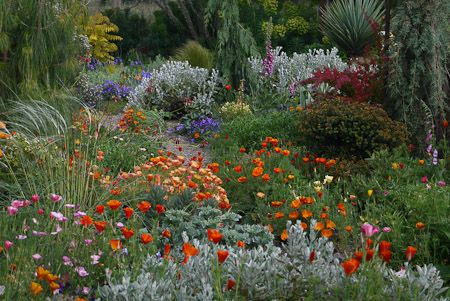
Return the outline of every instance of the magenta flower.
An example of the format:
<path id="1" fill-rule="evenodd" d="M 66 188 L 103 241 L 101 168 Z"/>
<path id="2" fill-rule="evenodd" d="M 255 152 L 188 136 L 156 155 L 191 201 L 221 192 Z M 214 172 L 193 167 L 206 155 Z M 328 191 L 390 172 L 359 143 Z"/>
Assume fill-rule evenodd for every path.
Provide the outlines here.
<path id="1" fill-rule="evenodd" d="M 60 202 L 62 200 L 62 196 L 52 193 L 51 196 L 51 200 L 54 202 Z"/>
<path id="2" fill-rule="evenodd" d="M 421 179 L 422 184 L 423 183 L 427 183 L 428 181 L 428 177 L 427 176 L 423 176 Z"/>
<path id="3" fill-rule="evenodd" d="M 385 227 L 381 230 L 383 230 L 383 232 L 388 233 L 392 231 L 393 230 L 389 227 Z"/>
<path id="4" fill-rule="evenodd" d="M 41 208 L 39 209 L 38 209 L 37 213 L 40 215 L 44 214 L 44 210 Z"/>
<path id="5" fill-rule="evenodd" d="M 446 186 L 446 182 L 444 181 L 438 181 L 437 185 L 440 187 L 445 187 Z"/>
<path id="6" fill-rule="evenodd" d="M 8 250 L 14 245 L 13 242 L 6 240 L 4 243 L 5 249 Z"/>
<path id="7" fill-rule="evenodd" d="M 92 242 L 92 240 L 90 239 L 85 239 L 84 241 L 87 246 L 91 244 Z"/>
<path id="8" fill-rule="evenodd" d="M 362 232 L 364 236 L 370 237 L 379 232 L 379 228 L 368 223 L 363 223 L 365 224 L 361 225 L 361 232 Z"/>
<path id="9" fill-rule="evenodd" d="M 34 194 L 33 196 L 32 194 L 31 200 L 34 202 L 38 202 L 40 200 L 40 196 L 36 194 Z"/>
<path id="10" fill-rule="evenodd" d="M 7 209 L 7 211 L 8 215 L 13 216 L 17 214 L 18 210 L 17 208 L 12 206 L 8 206 Z"/>

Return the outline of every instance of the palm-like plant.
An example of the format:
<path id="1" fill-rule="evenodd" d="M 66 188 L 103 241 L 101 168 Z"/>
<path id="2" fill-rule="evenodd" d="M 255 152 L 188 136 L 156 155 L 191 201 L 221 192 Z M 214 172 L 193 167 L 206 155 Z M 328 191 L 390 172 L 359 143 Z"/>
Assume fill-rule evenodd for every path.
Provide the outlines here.
<path id="1" fill-rule="evenodd" d="M 375 25 L 380 23 L 384 14 L 384 8 L 381 0 L 336 0 L 324 8 L 321 8 L 321 22 L 320 27 L 323 33 L 335 44 L 342 50 L 353 56 L 361 55 L 366 46 L 374 42 L 376 35 Z"/>

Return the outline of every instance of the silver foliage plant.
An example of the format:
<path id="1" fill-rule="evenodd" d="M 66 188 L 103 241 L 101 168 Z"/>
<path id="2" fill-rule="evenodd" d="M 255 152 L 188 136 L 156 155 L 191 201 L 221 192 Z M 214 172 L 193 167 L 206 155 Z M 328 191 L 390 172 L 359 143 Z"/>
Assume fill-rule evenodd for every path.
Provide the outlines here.
<path id="1" fill-rule="evenodd" d="M 322 237 L 318 237 L 314 230 L 303 231 L 300 224 L 292 225 L 288 223 L 289 240 L 281 248 L 270 244 L 252 249 L 245 249 L 202 242 L 196 239 L 190 241 L 199 251 L 198 256 L 190 257 L 185 266 L 174 260 L 165 260 L 158 256 L 148 256 L 144 262 L 140 273 L 134 280 L 126 274 L 122 279 L 116 279 L 111 276 L 111 272 L 107 270 L 107 280 L 108 284 L 99 288 L 99 297 L 103 300 L 230 300 L 238 299 L 255 300 L 298 300 L 306 296 L 315 296 L 323 299 L 332 297 L 332 291 L 349 282 L 359 282 L 358 274 L 349 278 L 345 276 L 332 242 Z M 436 300 L 439 294 L 445 290 L 438 271 L 433 266 L 417 267 L 416 271 L 409 270 L 404 275 L 388 270 L 383 264 L 377 267 L 384 270 L 387 286 L 379 289 L 394 300 L 399 292 L 409 291 L 420 292 L 420 300 Z M 218 249 L 227 249 L 230 255 L 223 264 L 219 265 L 216 253 Z M 228 279 L 233 279 L 236 283 L 232 291 L 226 289 Z M 172 255 L 176 258 L 182 257 L 181 250 L 174 250 Z M 182 237 L 185 242 L 190 240 L 185 232 Z M 310 257 L 312 251 L 316 252 L 312 263 Z"/>
<path id="2" fill-rule="evenodd" d="M 161 108 L 168 107 L 171 101 L 178 100 L 185 101 L 188 109 L 199 110 L 205 114 L 209 114 L 211 106 L 214 102 L 214 97 L 217 92 L 217 87 L 219 80 L 219 76 L 218 71 L 214 69 L 210 71 L 206 69 L 197 67 L 192 67 L 188 62 L 174 61 L 168 61 L 159 68 L 152 71 L 152 77 L 149 79 L 144 79 L 129 96 L 128 101 L 130 106 L 142 106 L 149 105 Z"/>
<path id="3" fill-rule="evenodd" d="M 294 53 L 291 57 L 282 51 L 282 47 L 277 47 L 271 50 L 273 58 L 273 72 L 269 77 L 264 74 L 263 58 L 253 57 L 249 58 L 249 62 L 251 67 L 252 78 L 257 79 L 257 86 L 262 86 L 265 82 L 270 81 L 275 95 L 284 96 L 291 94 L 292 86 L 300 81 L 311 77 L 314 71 L 328 67 L 331 68 L 336 68 L 342 72 L 348 65 L 339 57 L 337 47 L 330 50 L 316 49 L 309 50 L 308 53 Z"/>

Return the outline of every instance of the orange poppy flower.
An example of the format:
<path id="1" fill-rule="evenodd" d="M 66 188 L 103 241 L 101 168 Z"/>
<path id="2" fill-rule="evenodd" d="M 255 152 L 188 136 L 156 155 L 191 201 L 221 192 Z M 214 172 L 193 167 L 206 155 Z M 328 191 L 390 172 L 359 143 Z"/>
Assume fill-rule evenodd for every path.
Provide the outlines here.
<path id="1" fill-rule="evenodd" d="M 60 288 L 60 285 L 58 283 L 54 282 L 50 282 L 49 285 L 51 290 L 54 291 Z"/>
<path id="2" fill-rule="evenodd" d="M 262 175 L 264 171 L 265 170 L 261 167 L 255 167 L 252 172 L 252 176 L 254 177 L 258 177 Z"/>
<path id="3" fill-rule="evenodd" d="M 314 230 L 318 231 L 322 231 L 320 230 L 324 229 L 324 224 L 321 222 L 316 222 L 315 227 L 314 225 Z"/>
<path id="4" fill-rule="evenodd" d="M 299 212 L 297 211 L 291 211 L 289 215 L 289 218 L 292 219 L 298 219 L 299 217 Z"/>
<path id="5" fill-rule="evenodd" d="M 237 246 L 241 248 L 245 248 L 246 245 L 245 242 L 244 242 L 240 240 L 237 241 Z"/>
<path id="6" fill-rule="evenodd" d="M 334 230 L 336 226 L 336 225 L 333 221 L 329 220 L 327 220 L 326 223 L 326 228 L 331 229 L 333 229 Z"/>
<path id="7" fill-rule="evenodd" d="M 268 174 L 264 174 L 262 177 L 262 179 L 264 182 L 268 182 L 270 180 L 270 176 Z"/>
<path id="8" fill-rule="evenodd" d="M 284 213 L 280 212 L 276 212 L 275 214 L 275 218 L 280 219 L 284 217 Z"/>
<path id="9" fill-rule="evenodd" d="M 277 175 L 278 174 L 282 171 L 281 168 L 277 168 L 279 167 L 275 168 L 274 167 L 274 171 Z"/>
<path id="10" fill-rule="evenodd" d="M 125 214 L 125 216 L 128 220 L 131 217 L 134 211 L 135 210 L 130 207 L 127 207 L 123 209 L 123 210 Z"/>
<path id="11" fill-rule="evenodd" d="M 46 279 L 44 279 L 48 282 L 53 282 L 57 280 L 58 280 L 59 277 L 53 274 L 50 273 L 46 275 Z"/>
<path id="12" fill-rule="evenodd" d="M 97 221 L 93 223 L 95 224 L 94 225 L 97 231 L 100 232 L 104 231 L 106 227 L 107 223 L 106 221 Z"/>
<path id="13" fill-rule="evenodd" d="M 246 183 L 247 182 L 247 178 L 244 176 L 240 177 L 239 177 L 237 181 L 240 183 Z"/>
<path id="14" fill-rule="evenodd" d="M 238 166 L 237 166 L 233 168 L 235 172 L 239 173 L 242 172 L 242 166 L 240 165 Z"/>
<path id="15" fill-rule="evenodd" d="M 425 228 L 425 224 L 422 222 L 417 222 L 416 224 L 416 228 L 420 230 L 424 229 Z"/>
<path id="16" fill-rule="evenodd" d="M 363 256 L 363 252 L 359 251 L 356 251 L 353 256 L 353 258 L 359 261 L 360 263 L 362 260 Z"/>
<path id="17" fill-rule="evenodd" d="M 361 263 L 357 260 L 353 258 L 348 260 L 347 260 L 342 263 L 342 266 L 346 275 L 349 276 L 355 272 L 358 268 L 360 264 Z"/>
<path id="18" fill-rule="evenodd" d="M 196 256 L 199 254 L 199 250 L 195 247 L 189 243 L 184 243 L 182 249 L 182 251 L 185 255 L 183 262 L 183 264 L 186 264 L 191 256 Z"/>
<path id="19" fill-rule="evenodd" d="M 307 219 L 313 216 L 313 213 L 309 210 L 306 209 L 302 210 L 302 217 L 305 219 Z"/>
<path id="20" fill-rule="evenodd" d="M 323 219 L 327 219 L 328 218 L 328 214 L 326 213 L 321 213 L 320 218 Z"/>
<path id="21" fill-rule="evenodd" d="M 425 164 L 425 160 L 421 159 L 422 160 L 418 160 L 418 164 L 421 166 L 423 166 Z"/>
<path id="22" fill-rule="evenodd" d="M 112 239 L 111 241 L 110 239 L 110 245 L 113 251 L 115 251 L 121 249 L 122 249 L 122 242 L 120 240 L 116 239 Z"/>
<path id="23" fill-rule="evenodd" d="M 384 241 L 384 240 L 380 242 L 379 245 L 379 250 L 381 251 L 390 250 L 390 249 L 392 245 L 390 242 L 386 241 Z"/>
<path id="24" fill-rule="evenodd" d="M 311 197 L 308 197 L 304 198 L 304 203 L 307 204 L 313 204 L 314 200 L 315 199 Z"/>
<path id="25" fill-rule="evenodd" d="M 122 233 L 126 239 L 127 239 L 131 238 L 134 234 L 134 230 L 130 229 L 126 227 L 123 227 L 121 230 Z"/>
<path id="26" fill-rule="evenodd" d="M 285 228 L 282 232 L 281 236 L 281 240 L 284 241 L 286 241 L 288 238 L 288 234 L 286 229 Z"/>
<path id="27" fill-rule="evenodd" d="M 151 203 L 146 201 L 142 201 L 138 204 L 138 208 L 142 213 L 146 214 L 145 213 L 149 211 L 151 207 Z"/>
<path id="28" fill-rule="evenodd" d="M 38 266 L 36 270 L 37 278 L 40 280 L 46 280 L 47 276 L 50 272 L 44 268 L 40 266 L 39 267 Z"/>
<path id="29" fill-rule="evenodd" d="M 321 231 L 321 235 L 324 237 L 329 238 L 333 235 L 333 231 L 330 229 L 322 229 Z"/>
<path id="30" fill-rule="evenodd" d="M 171 245 L 169 244 L 165 244 L 164 248 L 163 255 L 164 258 L 168 258 L 169 255 L 171 251 Z"/>
<path id="31" fill-rule="evenodd" d="M 152 242 L 153 240 L 153 238 L 151 234 L 147 233 L 142 233 L 140 239 L 141 237 L 141 242 L 145 245 Z"/>
<path id="32" fill-rule="evenodd" d="M 296 209 L 300 208 L 301 204 L 300 200 L 296 199 L 291 202 L 291 207 L 295 209 Z"/>
<path id="33" fill-rule="evenodd" d="M 171 232 L 167 229 L 166 229 L 162 232 L 162 236 L 166 238 L 170 238 L 171 236 Z"/>
<path id="34" fill-rule="evenodd" d="M 302 160 L 304 163 L 308 163 L 309 161 L 309 157 L 303 157 Z"/>
<path id="35" fill-rule="evenodd" d="M 372 260 L 373 256 L 374 256 L 375 250 L 373 249 L 367 249 L 366 252 L 366 261 L 368 261 Z"/>
<path id="36" fill-rule="evenodd" d="M 227 290 L 229 290 L 233 289 L 234 285 L 235 287 L 236 282 L 235 280 L 230 278 L 229 280 L 228 278 L 227 285 Z"/>
<path id="37" fill-rule="evenodd" d="M 283 150 L 282 153 L 282 155 L 287 156 L 291 155 L 290 154 L 290 151 L 288 150 Z"/>
<path id="38" fill-rule="evenodd" d="M 344 216 L 347 216 L 347 213 L 344 203 L 340 203 L 337 205 L 339 213 Z"/>
<path id="39" fill-rule="evenodd" d="M 387 250 L 381 250 L 380 249 L 379 254 L 383 261 L 387 262 L 385 263 L 390 263 L 392 252 L 390 250 L 386 249 Z"/>
<path id="40" fill-rule="evenodd" d="M 300 226 L 301 226 L 303 230 L 305 230 L 309 227 L 308 226 L 305 222 L 301 222 Z"/>
<path id="41" fill-rule="evenodd" d="M 80 220 L 80 224 L 84 226 L 84 227 L 88 227 L 88 226 L 92 225 L 93 221 L 91 217 L 87 215 L 83 216 Z"/>
<path id="42" fill-rule="evenodd" d="M 272 201 L 271 204 L 272 207 L 279 207 L 283 205 L 284 203 L 280 201 Z"/>
<path id="43" fill-rule="evenodd" d="M 116 200 L 111 200 L 107 202 L 107 204 L 111 210 L 115 211 L 123 204 L 120 201 Z"/>
<path id="44" fill-rule="evenodd" d="M 221 166 L 217 163 L 210 163 L 212 164 L 208 164 L 208 168 L 214 173 L 218 173 L 219 171 L 219 166 Z"/>
<path id="45" fill-rule="evenodd" d="M 198 188 L 198 184 L 194 183 L 196 182 L 190 181 L 188 183 L 188 187 L 194 189 Z"/>
<path id="46" fill-rule="evenodd" d="M 277 147 L 275 147 L 274 150 L 276 153 L 280 153 L 281 152 L 281 148 Z"/>
<path id="47" fill-rule="evenodd" d="M 96 210 L 95 210 L 97 214 L 103 214 L 104 212 L 104 208 L 106 208 L 102 205 L 98 205 L 97 207 L 96 205 Z"/>
<path id="48" fill-rule="evenodd" d="M 352 230 L 353 230 L 351 226 L 347 225 L 345 228 L 346 231 L 348 232 L 352 232 Z"/>
<path id="49" fill-rule="evenodd" d="M 43 291 L 43 287 L 39 283 L 35 282 L 31 282 L 30 289 L 30 290 L 33 295 L 37 295 L 41 293 Z"/>
<path id="50" fill-rule="evenodd" d="M 241 147 L 239 151 L 242 153 L 245 153 L 246 151 L 247 150 L 243 147 Z"/>
<path id="51" fill-rule="evenodd" d="M 416 248 L 412 246 L 408 246 L 406 250 L 406 257 L 408 261 L 411 261 L 415 254 L 417 250 Z"/>
<path id="52" fill-rule="evenodd" d="M 3 132 L 1 130 L 0 133 L 0 139 L 7 139 L 11 137 L 11 135 Z"/>
<path id="53" fill-rule="evenodd" d="M 366 242 L 366 245 L 368 249 L 372 247 L 373 244 L 373 240 L 369 238 L 368 238 Z"/>
<path id="54" fill-rule="evenodd" d="M 218 250 L 217 253 L 219 263 L 221 264 L 227 259 L 229 255 L 229 251 L 225 250 Z"/>
<path id="55" fill-rule="evenodd" d="M 221 240 L 223 235 L 216 229 L 208 229 L 207 232 L 208 240 L 216 244 Z"/>

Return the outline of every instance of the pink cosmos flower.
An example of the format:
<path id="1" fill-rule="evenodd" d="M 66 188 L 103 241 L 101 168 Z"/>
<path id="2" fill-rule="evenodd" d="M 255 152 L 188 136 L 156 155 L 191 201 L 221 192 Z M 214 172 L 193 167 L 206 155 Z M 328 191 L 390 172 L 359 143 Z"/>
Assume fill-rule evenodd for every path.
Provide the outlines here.
<path id="1" fill-rule="evenodd" d="M 361 232 L 362 232 L 364 236 L 370 237 L 379 232 L 379 228 L 368 223 L 363 223 L 365 224 L 361 225 Z"/>
<path id="2" fill-rule="evenodd" d="M 62 222 L 66 222 L 68 220 L 62 213 L 58 212 L 51 212 L 50 214 L 50 218 L 55 219 L 58 221 Z"/>
<path id="3" fill-rule="evenodd" d="M 33 254 L 32 257 L 34 260 L 38 260 L 42 259 L 42 256 L 40 254 L 36 253 L 37 254 Z"/>
<path id="4" fill-rule="evenodd" d="M 6 240 L 4 243 L 5 249 L 8 250 L 14 245 L 13 242 Z"/>
<path id="5" fill-rule="evenodd" d="M 122 229 L 124 226 L 124 224 L 120 222 L 116 223 L 116 226 L 120 229 Z"/>
<path id="6" fill-rule="evenodd" d="M 62 196 L 52 193 L 51 196 L 51 200 L 54 202 L 60 202 L 62 200 Z"/>
<path id="7" fill-rule="evenodd" d="M 393 230 L 389 227 L 385 227 L 381 230 L 383 230 L 383 232 L 388 233 L 392 231 Z"/>
<path id="8" fill-rule="evenodd" d="M 75 270 L 78 274 L 81 277 L 85 277 L 89 275 L 89 274 L 84 267 L 80 266 L 79 268 L 78 266 Z"/>
<path id="9" fill-rule="evenodd" d="M 83 286 L 82 293 L 86 295 L 89 294 L 90 290 L 90 288 L 88 287 L 84 287 Z"/>
<path id="10" fill-rule="evenodd" d="M 75 205 L 73 204 L 65 204 L 65 207 L 70 208 L 75 208 Z"/>
<path id="11" fill-rule="evenodd" d="M 17 234 L 16 239 L 21 240 L 23 240 L 27 238 L 27 236 L 25 235 L 18 235 Z"/>
<path id="12" fill-rule="evenodd" d="M 8 215 L 13 216 L 17 214 L 18 210 L 17 208 L 12 206 L 8 206 L 7 209 L 7 211 Z"/>
<path id="13" fill-rule="evenodd" d="M 33 196 L 32 194 L 31 200 L 34 202 L 38 202 L 40 200 L 40 196 L 36 194 L 34 194 Z"/>
<path id="14" fill-rule="evenodd" d="M 78 211 L 74 213 L 74 217 L 76 218 L 80 218 L 87 215 L 86 213 L 81 211 Z"/>
<path id="15" fill-rule="evenodd" d="M 98 264 L 101 257 L 100 255 L 94 255 L 96 254 L 90 256 L 91 258 L 91 264 L 94 265 Z"/>

